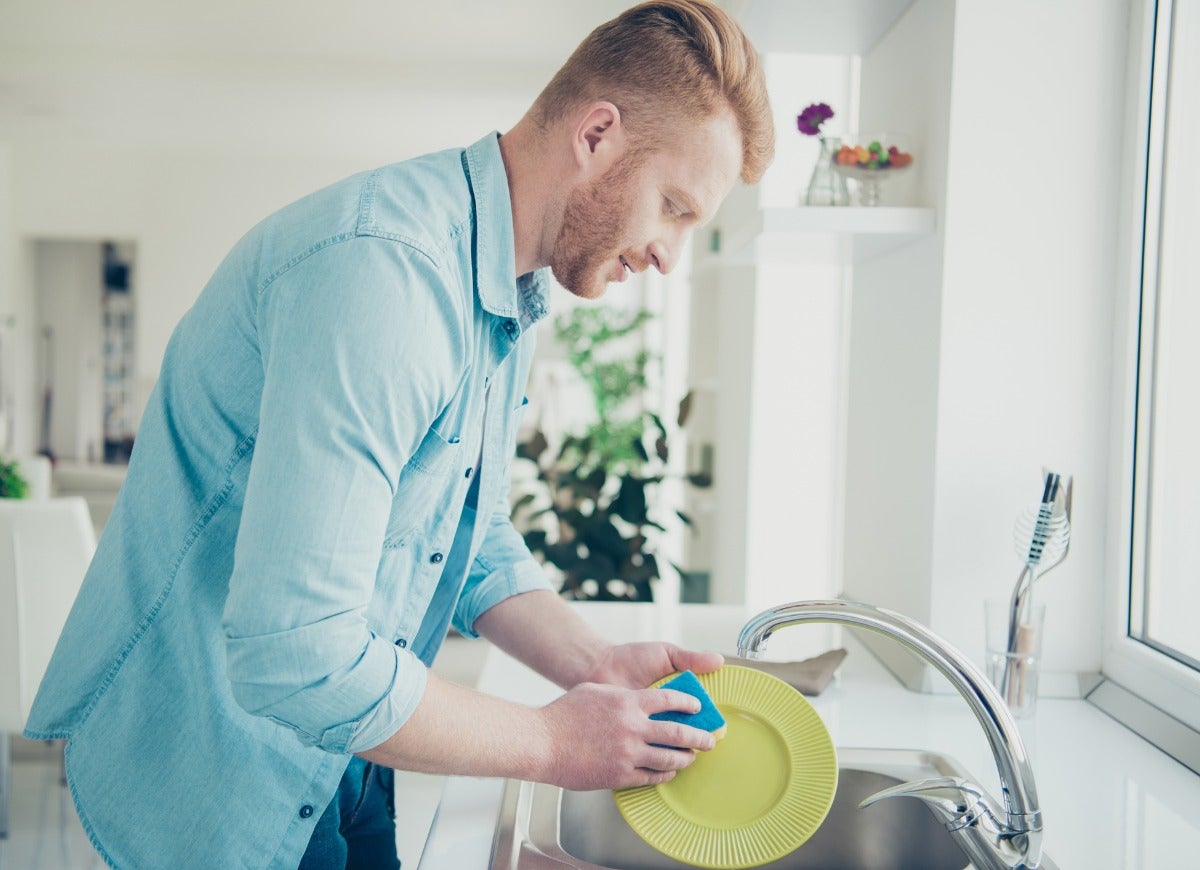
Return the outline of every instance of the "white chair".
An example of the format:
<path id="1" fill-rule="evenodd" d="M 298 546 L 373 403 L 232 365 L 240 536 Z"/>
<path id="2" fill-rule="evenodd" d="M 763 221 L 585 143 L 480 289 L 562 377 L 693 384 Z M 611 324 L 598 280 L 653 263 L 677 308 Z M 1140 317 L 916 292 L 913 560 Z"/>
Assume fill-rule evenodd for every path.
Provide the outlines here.
<path id="1" fill-rule="evenodd" d="M 101 533 L 112 511 L 118 494 L 126 478 L 127 466 L 123 465 L 79 462 L 60 459 L 53 467 L 51 474 L 51 491 L 54 496 L 81 496 L 86 500 L 97 535 Z"/>
<path id="2" fill-rule="evenodd" d="M 23 730 L 35 695 L 95 549 L 95 534 L 85 499 L 78 497 L 31 500 L 0 499 L 0 837 L 7 836 L 9 803 L 11 794 L 10 734 Z"/>
<path id="3" fill-rule="evenodd" d="M 40 500 L 50 497 L 52 493 L 52 465 L 49 459 L 43 455 L 15 457 L 19 472 L 25 479 L 29 487 L 28 498 L 35 500 Z"/>

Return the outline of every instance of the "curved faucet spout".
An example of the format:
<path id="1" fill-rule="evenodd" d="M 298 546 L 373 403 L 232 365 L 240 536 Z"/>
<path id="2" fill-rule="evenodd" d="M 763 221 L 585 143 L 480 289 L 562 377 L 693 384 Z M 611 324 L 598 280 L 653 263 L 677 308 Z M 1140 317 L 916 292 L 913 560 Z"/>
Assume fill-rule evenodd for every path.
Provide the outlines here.
<path id="1" fill-rule="evenodd" d="M 1040 865 L 1042 821 L 1032 769 L 1015 720 L 998 692 L 974 664 L 960 652 L 919 623 L 895 612 L 865 604 L 839 600 L 794 601 L 764 611 L 745 623 L 738 640 L 738 655 L 753 659 L 760 658 L 771 635 L 780 628 L 807 622 L 828 622 L 866 629 L 894 639 L 927 661 L 946 677 L 968 703 L 986 734 L 998 768 L 1006 818 L 1004 834 L 1010 843 L 1019 842 L 1023 845 L 1020 863 L 1005 865 L 1036 868 Z"/>

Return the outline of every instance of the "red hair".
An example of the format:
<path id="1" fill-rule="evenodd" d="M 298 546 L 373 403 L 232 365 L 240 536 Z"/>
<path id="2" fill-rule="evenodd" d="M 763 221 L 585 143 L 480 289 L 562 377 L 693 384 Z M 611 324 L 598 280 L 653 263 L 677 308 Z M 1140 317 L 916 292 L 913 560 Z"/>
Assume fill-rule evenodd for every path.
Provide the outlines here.
<path id="1" fill-rule="evenodd" d="M 636 148 L 668 147 L 686 135 L 690 128 L 728 107 L 736 120 L 742 137 L 741 179 L 750 185 L 759 180 L 774 156 L 774 130 L 765 81 L 757 53 L 738 24 L 725 11 L 706 0 L 654 0 L 632 8 L 599 27 L 582 42 L 534 102 L 533 113 L 542 128 L 597 100 L 615 104 Z"/>

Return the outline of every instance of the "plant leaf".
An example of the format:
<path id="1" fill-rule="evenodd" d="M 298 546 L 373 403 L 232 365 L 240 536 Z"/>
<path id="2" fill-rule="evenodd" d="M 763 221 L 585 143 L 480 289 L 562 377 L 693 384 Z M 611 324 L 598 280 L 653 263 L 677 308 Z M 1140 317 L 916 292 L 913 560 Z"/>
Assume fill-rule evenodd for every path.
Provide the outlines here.
<path id="1" fill-rule="evenodd" d="M 641 564 L 637 565 L 630 563 L 627 565 L 620 578 L 632 583 L 640 580 L 657 579 L 659 575 L 657 563 L 652 557 L 647 557 L 645 553 Z"/>
<path id="2" fill-rule="evenodd" d="M 559 543 L 545 545 L 544 552 L 547 560 L 565 572 L 573 571 L 583 561 L 579 554 L 577 545 L 573 543 Z"/>
<path id="3" fill-rule="evenodd" d="M 511 512 L 514 514 L 534 501 L 536 497 L 536 493 L 526 493 L 519 498 L 511 507 Z"/>
<path id="4" fill-rule="evenodd" d="M 680 401 L 678 409 L 677 423 L 680 427 L 684 426 L 690 414 L 693 400 L 693 392 L 689 391 Z"/>
<path id="5" fill-rule="evenodd" d="M 556 458 L 557 460 L 561 460 L 571 448 L 575 445 L 578 440 L 576 436 L 566 436 L 563 440 L 558 454 Z"/>
<path id="6" fill-rule="evenodd" d="M 603 467 L 596 467 L 581 483 L 585 484 L 593 498 L 597 496 L 607 480 L 607 470 Z"/>
<path id="7" fill-rule="evenodd" d="M 651 583 L 649 579 L 637 581 L 632 584 L 636 592 L 636 600 L 640 600 L 649 602 L 653 602 L 653 591 Z"/>
<path id="8" fill-rule="evenodd" d="M 649 576 L 656 578 L 660 576 L 660 573 L 656 556 L 652 553 L 643 553 L 643 567 L 650 572 Z"/>
<path id="9" fill-rule="evenodd" d="M 636 525 L 640 525 L 645 521 L 648 509 L 644 483 L 639 479 L 630 475 L 622 476 L 620 487 L 609 508 L 620 518 Z"/>
<path id="10" fill-rule="evenodd" d="M 586 558 L 582 559 L 576 568 L 575 573 L 582 579 L 595 579 L 602 585 L 617 574 L 617 569 L 614 560 L 603 553 L 592 551 Z"/>
<path id="11" fill-rule="evenodd" d="M 548 447 L 548 442 L 543 432 L 538 428 L 527 441 L 520 444 L 517 447 L 516 455 L 521 458 L 529 459 L 537 463 L 542 455 Z"/>
<path id="12" fill-rule="evenodd" d="M 631 446 L 636 453 L 641 459 L 643 461 L 649 461 L 649 456 L 640 438 L 634 438 L 631 442 Z"/>
<path id="13" fill-rule="evenodd" d="M 524 541 L 528 549 L 535 554 L 544 551 L 546 543 L 547 534 L 544 530 L 538 529 L 534 529 L 524 533 Z"/>
<path id="14" fill-rule="evenodd" d="M 630 553 L 630 544 L 607 517 L 598 518 L 592 517 L 579 530 L 579 538 L 588 548 L 592 552 L 606 553 L 616 560 L 624 559 Z"/>

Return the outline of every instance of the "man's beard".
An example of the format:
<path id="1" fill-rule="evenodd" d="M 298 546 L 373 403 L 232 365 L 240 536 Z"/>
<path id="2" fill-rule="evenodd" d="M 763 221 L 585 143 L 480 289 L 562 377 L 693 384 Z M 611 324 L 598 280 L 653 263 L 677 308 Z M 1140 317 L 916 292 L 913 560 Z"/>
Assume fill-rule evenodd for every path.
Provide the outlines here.
<path id="1" fill-rule="evenodd" d="M 627 230 L 630 194 L 634 191 L 635 161 L 628 157 L 615 165 L 600 179 L 570 192 L 565 206 L 562 223 L 550 257 L 551 271 L 558 282 L 576 296 L 588 299 L 598 298 L 604 294 L 608 281 L 603 274 L 622 253 L 620 247 Z M 627 262 L 633 258 L 631 254 L 626 256 Z M 631 265 L 637 267 L 636 259 Z"/>

